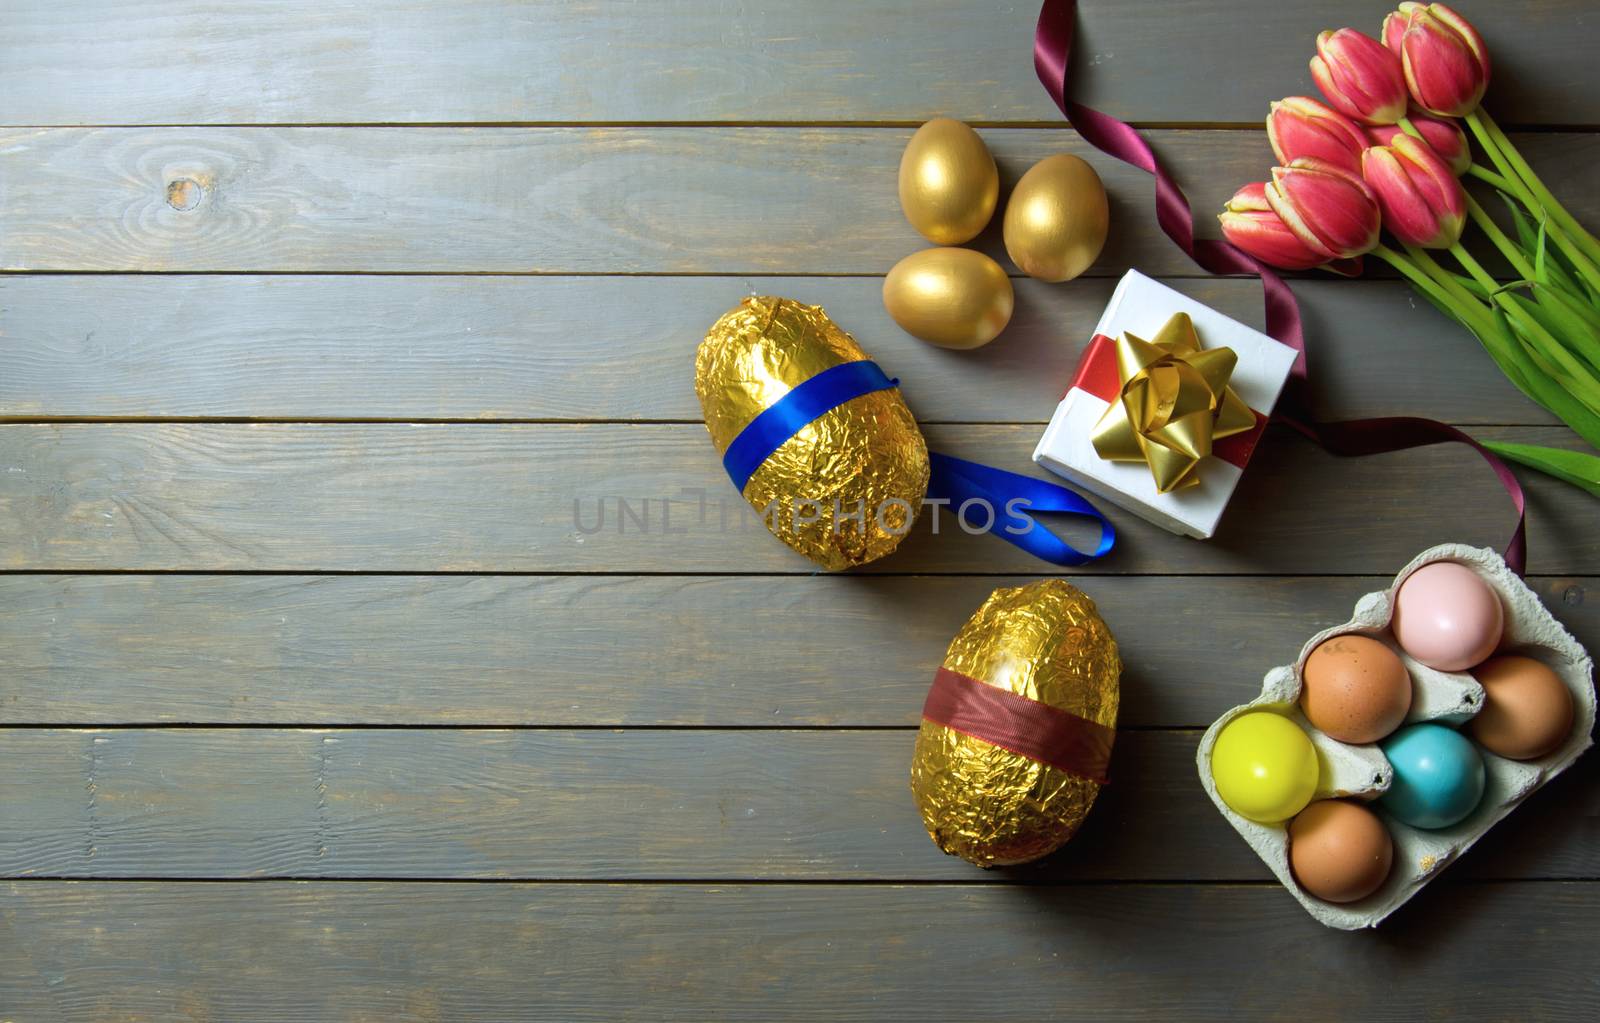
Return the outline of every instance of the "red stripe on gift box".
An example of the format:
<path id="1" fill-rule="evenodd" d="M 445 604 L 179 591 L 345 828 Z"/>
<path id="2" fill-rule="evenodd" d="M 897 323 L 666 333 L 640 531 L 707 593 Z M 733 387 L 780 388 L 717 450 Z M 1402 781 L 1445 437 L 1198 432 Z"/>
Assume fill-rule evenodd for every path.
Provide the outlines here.
<path id="1" fill-rule="evenodd" d="M 1101 334 L 1095 334 L 1081 358 L 1068 390 L 1080 389 L 1109 403 L 1117 398 L 1121 385 L 1116 363 L 1114 339 Z"/>
<path id="2" fill-rule="evenodd" d="M 1081 390 L 1109 403 L 1118 399 L 1122 384 L 1117 369 L 1114 339 L 1101 334 L 1096 334 L 1083 354 L 1069 388 Z M 1267 416 L 1256 410 L 1256 426 L 1249 431 L 1214 441 L 1213 455 L 1241 469 L 1248 463 L 1267 425 Z"/>

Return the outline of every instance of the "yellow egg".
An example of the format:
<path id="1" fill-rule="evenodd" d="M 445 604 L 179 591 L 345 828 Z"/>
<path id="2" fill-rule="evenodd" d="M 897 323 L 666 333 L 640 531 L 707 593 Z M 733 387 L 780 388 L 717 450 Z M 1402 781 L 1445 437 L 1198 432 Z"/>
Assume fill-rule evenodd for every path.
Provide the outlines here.
<path id="1" fill-rule="evenodd" d="M 1097 259 L 1107 238 L 1109 213 L 1105 190 L 1095 170 L 1080 158 L 1064 154 L 1047 158 L 1034 165 L 1018 182 L 1009 198 L 1003 221 L 1003 236 L 1007 253 L 1019 269 L 1032 277 L 1054 283 L 1080 276 Z"/>
<path id="2" fill-rule="evenodd" d="M 1267 711 L 1250 711 L 1235 718 L 1222 728 L 1213 745 L 1211 764 L 1216 790 L 1226 804 L 1241 816 L 1262 823 L 1276 823 L 1295 816 L 1310 802 L 1320 777 L 1320 766 L 1312 741 L 1298 725 L 1284 716 Z"/>
<path id="3" fill-rule="evenodd" d="M 974 250 L 947 247 L 923 250 L 906 257 L 893 267 L 884 281 L 883 298 L 887 312 L 903 330 L 925 341 L 945 348 L 972 349 L 989 343 L 1004 329 L 1012 314 L 1014 299 L 1012 284 L 1003 268 L 987 256 Z"/>
<path id="4" fill-rule="evenodd" d="M 992 156 L 978 133 L 962 122 L 941 117 L 923 124 L 911 138 L 901 159 L 898 181 L 899 199 L 907 219 L 919 233 L 939 245 L 956 245 L 967 241 L 979 234 L 992 218 L 998 199 L 998 172 Z"/>

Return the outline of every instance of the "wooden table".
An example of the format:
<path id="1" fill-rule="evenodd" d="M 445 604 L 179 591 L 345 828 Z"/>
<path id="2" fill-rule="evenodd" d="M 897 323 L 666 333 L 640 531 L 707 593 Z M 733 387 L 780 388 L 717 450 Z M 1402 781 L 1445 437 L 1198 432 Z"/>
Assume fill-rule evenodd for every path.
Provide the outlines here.
<path id="1" fill-rule="evenodd" d="M 1149 178 L 1088 150 L 1051 107 L 1031 71 L 1032 3 L 683 0 L 672 4 L 19 1 L 0 34 L 0 318 L 0 1020 L 929 1019 L 1595 1019 L 1600 901 L 1600 756 L 1551 785 L 1377 933 L 1334 933 L 1309 919 L 1209 805 L 1191 760 L 1200 729 L 1422 548 L 1446 540 L 1501 544 L 1510 509 L 1483 464 L 1462 448 L 1341 461 L 1274 430 L 1213 543 L 1178 539 L 1114 510 L 1122 549 L 1074 578 L 1100 602 L 1128 662 L 1113 785 L 1069 849 L 1035 868 L 984 873 L 940 854 L 922 831 L 905 778 L 922 695 L 949 637 L 989 590 L 1045 569 L 993 538 L 925 534 L 860 575 L 822 576 L 765 534 L 694 521 L 698 491 L 733 506 L 691 390 L 693 346 L 716 315 L 752 291 L 821 303 L 894 373 L 937 447 L 1021 470 L 1116 277 L 1133 264 L 1236 316 L 1259 323 L 1258 285 L 1203 277 L 1154 229 Z M 922 244 L 896 209 L 895 166 L 913 126 L 940 113 L 980 124 L 1009 184 L 1039 156 L 1087 154 L 1113 193 L 1113 239 L 1091 276 L 1063 286 L 1018 279 L 1016 321 L 993 347 L 966 355 L 933 350 L 897 331 L 879 304 L 880 275 Z M 1315 31 L 1344 19 L 1376 32 L 1383 5 L 1234 0 L 1163 5 L 1094 0 L 1082 10 L 1080 97 L 1140 125 L 1181 176 L 1202 219 L 1271 162 L 1259 124 L 1269 98 L 1310 89 L 1305 63 Z M 1377 272 L 1367 281 L 1301 281 L 1322 415 L 1417 414 L 1465 425 L 1475 436 L 1569 445 L 1574 438 L 1505 382 L 1470 337 Z M 1600 17 L 1586 0 L 1510 5 L 1462 0 L 1495 52 L 1492 107 L 1579 216 L 1599 224 Z M 1532 584 L 1582 641 L 1600 650 L 1598 506 L 1577 490 L 1528 473 Z M 648 519 L 586 533 L 600 498 L 649 504 Z"/>

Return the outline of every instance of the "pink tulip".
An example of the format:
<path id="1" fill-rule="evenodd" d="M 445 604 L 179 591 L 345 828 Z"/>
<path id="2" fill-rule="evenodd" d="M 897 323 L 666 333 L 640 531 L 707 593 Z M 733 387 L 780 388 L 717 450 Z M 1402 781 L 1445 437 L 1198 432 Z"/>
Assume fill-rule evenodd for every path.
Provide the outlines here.
<path id="1" fill-rule="evenodd" d="M 1350 27 L 1320 33 L 1316 41 L 1317 54 L 1309 62 L 1313 79 L 1333 107 L 1362 124 L 1393 124 L 1405 115 L 1407 104 L 1406 80 L 1400 57 L 1376 40 Z"/>
<path id="2" fill-rule="evenodd" d="M 1302 156 L 1315 157 L 1337 165 L 1354 173 L 1360 173 L 1361 152 L 1370 144 L 1360 127 L 1348 118 L 1317 100 L 1297 95 L 1272 103 L 1266 124 L 1269 141 L 1279 163 L 1285 165 Z"/>
<path id="3" fill-rule="evenodd" d="M 1447 163 L 1453 174 L 1458 177 L 1466 172 L 1473 160 L 1466 136 L 1458 124 L 1454 120 L 1436 118 L 1411 112 L 1408 118 L 1432 151 Z M 1396 135 L 1404 133 L 1397 125 L 1371 126 L 1364 130 L 1372 145 L 1388 145 Z"/>
<path id="4" fill-rule="evenodd" d="M 1300 157 L 1285 167 L 1272 168 L 1272 181 L 1263 188 L 1266 202 L 1296 236 L 1311 249 L 1326 254 L 1325 259 L 1346 259 L 1368 252 L 1377 244 L 1380 228 L 1380 212 L 1375 195 L 1362 178 L 1328 162 L 1309 157 Z"/>
<path id="5" fill-rule="evenodd" d="M 1408 26 L 1412 10 L 1426 5 L 1414 2 L 1402 2 L 1396 9 L 1385 16 L 1380 33 L 1383 44 L 1392 52 L 1403 57 L 1403 35 Z"/>
<path id="6" fill-rule="evenodd" d="M 1218 218 L 1224 235 L 1229 242 L 1264 263 L 1282 269 L 1301 270 L 1319 266 L 1330 258 L 1329 254 L 1311 249 L 1290 230 L 1268 204 L 1265 195 L 1265 183 L 1258 182 L 1244 185 L 1230 200 Z"/>
<path id="7" fill-rule="evenodd" d="M 1418 106 L 1440 116 L 1465 116 L 1477 108 L 1488 86 L 1491 64 L 1485 44 L 1474 26 L 1445 4 L 1406 2 L 1384 19 L 1383 34 L 1386 47 L 1401 56 L 1405 85 Z"/>
<path id="8" fill-rule="evenodd" d="M 1376 195 L 1382 212 L 1383 226 L 1401 242 L 1425 248 L 1449 248 L 1459 241 L 1466 219 L 1466 197 L 1460 183 L 1447 165 L 1423 142 L 1409 135 L 1399 134 L 1388 145 L 1369 148 L 1363 158 L 1363 175 Z"/>

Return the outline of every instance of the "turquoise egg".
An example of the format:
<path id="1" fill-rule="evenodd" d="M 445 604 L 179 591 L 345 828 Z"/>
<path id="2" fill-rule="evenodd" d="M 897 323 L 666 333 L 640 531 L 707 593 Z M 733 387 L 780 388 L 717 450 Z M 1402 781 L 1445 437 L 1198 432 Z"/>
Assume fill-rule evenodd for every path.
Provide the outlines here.
<path id="1" fill-rule="evenodd" d="M 1381 807 L 1400 822 L 1421 829 L 1438 829 L 1448 827 L 1467 817 L 1481 801 L 1485 785 L 1485 769 L 1481 755 L 1471 742 L 1449 727 L 1433 723 L 1419 723 L 1399 729 L 1380 745 L 1395 771 L 1392 785 L 1379 801 Z"/>

